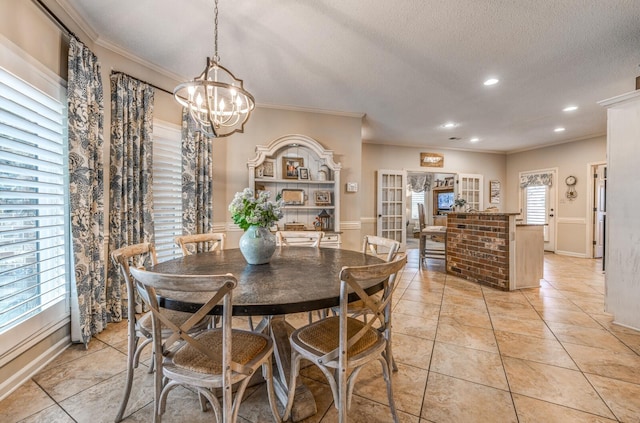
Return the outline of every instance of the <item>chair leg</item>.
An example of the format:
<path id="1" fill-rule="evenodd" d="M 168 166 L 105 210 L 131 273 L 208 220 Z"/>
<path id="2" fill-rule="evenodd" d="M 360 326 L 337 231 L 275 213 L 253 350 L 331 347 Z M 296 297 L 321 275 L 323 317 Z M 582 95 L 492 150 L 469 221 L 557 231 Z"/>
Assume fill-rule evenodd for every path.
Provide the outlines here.
<path id="1" fill-rule="evenodd" d="M 162 413 L 164 413 L 164 404 L 162 400 L 164 394 L 166 395 L 163 388 L 164 382 L 162 363 L 163 358 L 162 354 L 156 354 L 155 351 L 156 342 L 153 343 L 154 351 L 152 358 L 152 364 L 155 363 L 156 370 L 154 376 L 154 412 L 153 423 L 161 423 Z M 167 394 L 171 388 L 170 383 L 167 383 Z"/>
<path id="2" fill-rule="evenodd" d="M 388 400 L 393 420 L 394 423 L 399 423 L 397 413 L 393 396 L 392 385 L 392 381 L 390 369 L 389 365 L 387 361 L 383 356 L 379 360 L 382 366 L 383 376 L 386 383 L 387 388 Z"/>
<path id="3" fill-rule="evenodd" d="M 239 410 L 245 390 L 251 378 L 247 377 L 238 385 L 236 393 L 233 399 L 231 410 L 231 418 L 229 421 L 231 423 L 237 422 L 237 418 Z M 226 410 L 224 416 L 227 416 Z M 225 423 L 228 422 L 225 418 Z"/>
<path id="4" fill-rule="evenodd" d="M 119 423 L 122 419 L 127 406 L 131 391 L 133 379 L 135 359 L 138 340 L 139 339 L 136 335 L 135 328 L 130 326 L 129 329 L 127 359 L 127 372 L 126 383 L 123 396 L 120 407 L 115 419 L 115 423 Z"/>
<path id="5" fill-rule="evenodd" d="M 390 367 L 393 372 L 398 372 L 398 368 L 394 357 L 392 351 L 392 347 L 390 339 L 387 342 L 387 344 L 384 355 L 389 367 Z"/>
<path id="6" fill-rule="evenodd" d="M 275 394 L 275 390 L 273 380 L 273 366 L 272 359 L 273 358 L 269 357 L 268 361 L 263 364 L 263 377 L 265 378 L 267 386 L 268 399 L 273 416 L 276 423 L 281 423 L 282 421 L 277 409 L 277 399 Z"/>
<path id="7" fill-rule="evenodd" d="M 133 364 L 134 368 L 137 368 L 139 364 L 141 354 L 143 350 L 148 344 L 152 343 L 152 339 L 150 338 L 146 338 L 143 342 L 138 345 L 137 346 L 135 351 Z M 137 342 L 135 343 L 138 343 L 141 337 L 137 336 Z M 153 361 L 151 361 L 151 363 L 150 367 L 153 369 Z M 148 372 L 151 373 L 153 370 L 152 370 Z"/>
<path id="8" fill-rule="evenodd" d="M 346 368 L 338 369 L 338 395 L 339 401 L 336 405 L 338 409 L 338 423 L 347 423 L 347 411 L 348 406 L 347 401 L 347 375 Z"/>

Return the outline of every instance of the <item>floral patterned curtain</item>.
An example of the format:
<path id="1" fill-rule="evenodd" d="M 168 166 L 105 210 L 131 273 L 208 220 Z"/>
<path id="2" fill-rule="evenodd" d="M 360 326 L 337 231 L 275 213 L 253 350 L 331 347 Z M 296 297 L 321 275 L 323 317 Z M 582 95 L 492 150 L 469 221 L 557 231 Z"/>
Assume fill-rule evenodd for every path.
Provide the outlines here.
<path id="1" fill-rule="evenodd" d="M 552 173 L 551 172 L 547 173 L 539 173 L 523 175 L 520 178 L 520 187 L 525 188 L 529 186 L 533 186 L 546 185 L 550 187 L 552 186 Z"/>
<path id="2" fill-rule="evenodd" d="M 408 180 L 408 188 L 413 192 L 420 192 L 429 191 L 431 187 L 433 180 L 433 174 L 429 173 L 410 173 L 407 178 Z"/>
<path id="3" fill-rule="evenodd" d="M 152 87 L 145 83 L 122 73 L 111 74 L 111 129 L 109 199 L 110 203 L 109 222 L 109 253 L 123 246 L 144 242 L 153 242 L 154 232 L 152 217 L 153 204 L 152 199 L 152 146 L 154 91 Z M 120 321 L 127 313 L 127 293 L 125 284 L 118 270 L 109 259 L 106 292 L 107 311 L 110 321 Z"/>
<path id="4" fill-rule="evenodd" d="M 69 157 L 70 209 L 75 284 L 72 290 L 77 294 L 72 299 L 72 341 L 82 341 L 86 346 L 93 335 L 102 331 L 107 321 L 105 302 L 104 246 L 103 149 L 104 112 L 101 67 L 95 55 L 82 43 L 74 37 L 71 37 L 68 55 L 68 123 Z"/>
<path id="5" fill-rule="evenodd" d="M 182 190 L 183 222 L 183 234 L 189 234 L 207 233 L 213 230 L 212 213 L 212 140 L 196 130 L 195 122 L 183 108 L 182 121 L 182 176 L 183 186 Z"/>

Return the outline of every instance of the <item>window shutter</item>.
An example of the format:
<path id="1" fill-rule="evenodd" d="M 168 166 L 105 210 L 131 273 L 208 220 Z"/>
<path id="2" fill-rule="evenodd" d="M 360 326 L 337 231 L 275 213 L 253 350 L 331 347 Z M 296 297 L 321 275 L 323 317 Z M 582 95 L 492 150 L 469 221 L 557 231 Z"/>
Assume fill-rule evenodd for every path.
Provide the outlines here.
<path id="1" fill-rule="evenodd" d="M 424 191 L 422 192 L 411 192 L 411 218 L 416 220 L 419 219 L 418 206 L 419 202 L 424 204 L 425 193 Z M 426 208 L 426 203 L 425 206 Z"/>
<path id="2" fill-rule="evenodd" d="M 546 224 L 546 192 L 548 187 L 544 185 L 536 185 L 525 188 L 525 215 L 527 224 Z"/>
<path id="3" fill-rule="evenodd" d="M 66 109 L 65 100 L 53 98 L 0 67 L 0 335 L 40 313 L 48 313 L 39 319 L 46 322 L 67 314 L 69 250 L 67 191 L 68 168 L 67 163 Z"/>
<path id="4" fill-rule="evenodd" d="M 153 186 L 155 245 L 159 262 L 182 256 L 180 248 L 175 245 L 174 238 L 182 234 L 182 163 L 181 130 L 156 122 L 154 124 L 153 169 Z"/>

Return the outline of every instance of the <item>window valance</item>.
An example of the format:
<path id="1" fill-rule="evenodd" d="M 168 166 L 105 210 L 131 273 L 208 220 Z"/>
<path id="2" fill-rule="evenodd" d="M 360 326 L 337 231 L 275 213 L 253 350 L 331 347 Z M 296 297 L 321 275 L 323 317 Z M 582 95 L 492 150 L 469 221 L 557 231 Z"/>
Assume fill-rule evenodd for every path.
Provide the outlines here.
<path id="1" fill-rule="evenodd" d="M 552 172 L 546 173 L 540 173 L 524 175 L 520 176 L 520 187 L 525 188 L 531 186 L 538 186 L 545 185 L 551 187 L 552 185 Z"/>
<path id="2" fill-rule="evenodd" d="M 429 173 L 417 173 L 415 174 L 409 174 L 407 178 L 408 188 L 413 192 L 420 192 L 429 191 L 431 187 L 433 180 L 433 174 Z"/>

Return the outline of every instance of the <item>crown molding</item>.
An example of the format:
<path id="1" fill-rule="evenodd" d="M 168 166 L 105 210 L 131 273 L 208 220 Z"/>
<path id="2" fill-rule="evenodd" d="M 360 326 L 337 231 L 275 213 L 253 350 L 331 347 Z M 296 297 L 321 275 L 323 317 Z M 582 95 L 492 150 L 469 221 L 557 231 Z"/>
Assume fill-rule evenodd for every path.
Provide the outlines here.
<path id="1" fill-rule="evenodd" d="M 321 109 L 289 105 L 279 105 L 260 103 L 256 103 L 256 107 L 271 109 L 312 113 L 319 114 L 323 114 L 346 117 L 358 118 L 363 119 L 366 115 L 366 113 L 358 112 L 351 112 Z"/>

